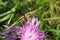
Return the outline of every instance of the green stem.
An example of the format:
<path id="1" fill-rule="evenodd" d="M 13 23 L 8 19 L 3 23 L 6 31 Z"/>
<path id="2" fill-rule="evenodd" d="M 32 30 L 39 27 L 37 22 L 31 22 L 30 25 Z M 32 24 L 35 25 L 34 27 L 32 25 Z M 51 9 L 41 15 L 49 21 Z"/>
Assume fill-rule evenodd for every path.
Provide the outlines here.
<path id="1" fill-rule="evenodd" d="M 42 20 L 53 20 L 60 19 L 60 17 L 51 17 L 53 18 L 48 18 Z"/>

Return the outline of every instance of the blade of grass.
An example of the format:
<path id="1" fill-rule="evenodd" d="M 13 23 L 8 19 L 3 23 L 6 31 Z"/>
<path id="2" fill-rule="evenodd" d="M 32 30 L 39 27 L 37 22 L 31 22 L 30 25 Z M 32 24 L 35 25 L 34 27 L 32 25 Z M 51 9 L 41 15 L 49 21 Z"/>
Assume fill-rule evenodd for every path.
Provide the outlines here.
<path id="1" fill-rule="evenodd" d="M 0 22 L 2 22 L 6 20 L 10 17 L 10 14 L 9 14 L 4 17 L 0 19 Z"/>
<path id="2" fill-rule="evenodd" d="M 48 18 L 42 20 L 56 20 L 60 19 L 60 17 L 51 17 L 53 18 Z"/>

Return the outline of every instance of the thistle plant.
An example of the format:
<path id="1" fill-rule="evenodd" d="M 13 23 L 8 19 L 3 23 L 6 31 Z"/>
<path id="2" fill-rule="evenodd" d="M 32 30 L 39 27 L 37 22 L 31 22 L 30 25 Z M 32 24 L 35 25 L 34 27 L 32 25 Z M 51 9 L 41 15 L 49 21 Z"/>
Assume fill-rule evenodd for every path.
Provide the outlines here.
<path id="1" fill-rule="evenodd" d="M 2 34 L 6 36 L 6 40 L 43 40 L 44 36 L 44 35 L 39 29 L 40 21 L 39 23 L 38 19 L 33 17 L 32 20 L 32 22 L 30 22 L 27 18 L 27 21 L 23 24 L 25 25 L 20 26 L 16 26 L 9 29 L 5 32 L 3 33 Z M 18 31 L 18 32 L 15 31 L 19 30 Z"/>

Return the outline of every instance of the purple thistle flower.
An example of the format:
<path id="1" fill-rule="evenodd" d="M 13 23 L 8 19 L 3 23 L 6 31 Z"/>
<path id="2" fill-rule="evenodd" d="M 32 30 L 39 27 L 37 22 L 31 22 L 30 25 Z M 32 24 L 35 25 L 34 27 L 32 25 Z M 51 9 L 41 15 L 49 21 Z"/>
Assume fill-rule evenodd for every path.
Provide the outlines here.
<path id="1" fill-rule="evenodd" d="M 21 38 L 21 40 L 43 40 L 44 36 L 43 32 L 42 34 L 41 31 L 39 29 L 39 25 L 40 25 L 39 21 L 35 18 L 32 18 L 32 22 L 31 23 L 28 19 L 26 23 L 24 23 L 26 24 L 22 26 L 22 29 L 21 27 L 18 33 L 17 32 L 18 38 Z"/>
<path id="2" fill-rule="evenodd" d="M 4 33 L 3 34 L 8 36 L 7 40 L 15 40 L 19 38 L 19 40 L 43 40 L 44 36 L 44 35 L 39 29 L 40 22 L 36 19 L 38 18 L 32 18 L 32 22 L 31 23 L 28 19 L 22 27 L 20 27 L 16 26 L 11 29 L 10 29 Z M 10 33 L 11 31 L 11 34 L 9 35 L 6 33 Z M 18 32 L 17 33 L 14 31 L 18 30 Z"/>

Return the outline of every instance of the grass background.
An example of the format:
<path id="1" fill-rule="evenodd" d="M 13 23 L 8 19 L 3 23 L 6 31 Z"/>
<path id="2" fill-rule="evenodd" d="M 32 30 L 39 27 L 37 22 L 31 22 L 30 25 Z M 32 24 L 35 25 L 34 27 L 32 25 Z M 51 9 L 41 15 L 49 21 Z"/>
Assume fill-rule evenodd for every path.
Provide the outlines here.
<path id="1" fill-rule="evenodd" d="M 44 40 L 60 40 L 60 0 L 0 0 L 0 33 L 5 31 L 5 27 L 3 26 L 7 25 L 8 27 L 12 26 L 21 25 L 24 20 L 24 15 L 29 15 L 31 19 L 32 15 L 33 16 L 37 17 L 40 22 L 41 22 L 40 29 L 41 31 L 45 33 L 45 37 Z M 0 40 L 5 40 L 3 36 L 0 35 Z"/>

